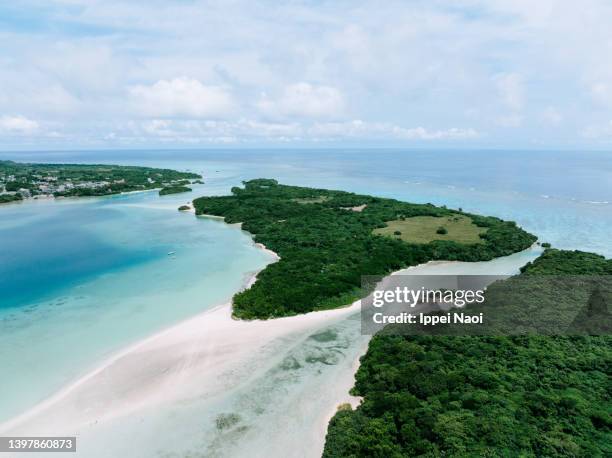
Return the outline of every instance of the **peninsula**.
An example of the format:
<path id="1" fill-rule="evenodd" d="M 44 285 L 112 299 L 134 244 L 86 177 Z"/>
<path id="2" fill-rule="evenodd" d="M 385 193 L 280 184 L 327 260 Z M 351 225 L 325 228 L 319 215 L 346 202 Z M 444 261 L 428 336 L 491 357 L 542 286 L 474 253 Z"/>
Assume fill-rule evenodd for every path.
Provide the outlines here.
<path id="1" fill-rule="evenodd" d="M 244 183 L 244 188 L 233 187 L 231 196 L 202 197 L 194 200 L 195 214 L 221 216 L 228 223 L 242 223 L 242 228 L 253 235 L 254 239 L 279 255 L 281 260 L 267 266 L 258 276 L 258 281 L 250 288 L 235 295 L 233 301 L 233 316 L 244 319 L 263 319 L 294 315 L 345 306 L 361 298 L 361 275 L 381 275 L 433 260 L 462 261 L 484 261 L 524 250 L 536 242 L 536 237 L 519 228 L 515 223 L 427 204 L 416 204 L 340 191 L 283 185 L 272 179 L 256 179 Z M 440 235 L 439 227 L 444 227 L 446 232 Z M 390 226 L 394 231 L 385 231 Z"/>
<path id="2" fill-rule="evenodd" d="M 490 287 L 484 304 L 500 311 L 490 330 L 493 335 L 392 335 L 391 325 L 374 336 L 356 374 L 356 384 L 351 394 L 364 398 L 355 411 L 348 404 L 341 407 L 330 422 L 323 456 L 327 458 L 376 456 L 506 456 L 518 452 L 538 456 L 604 456 L 609 438 L 610 419 L 606 388 L 612 358 L 610 337 L 598 331 L 602 324 L 588 316 L 568 332 L 575 335 L 558 335 L 561 328 L 547 328 L 551 321 L 565 328 L 576 324 L 576 310 L 584 310 L 593 296 L 606 303 L 610 292 L 600 292 L 578 275 L 604 276 L 612 274 L 612 261 L 594 254 L 551 249 L 548 244 L 543 255 L 523 268 L 520 275 Z M 433 260 L 480 261 L 507 255 L 530 247 L 537 239 L 514 223 L 427 204 L 415 204 L 345 192 L 282 185 L 272 179 L 256 179 L 244 183 L 244 188 L 233 188 L 231 196 L 197 198 L 194 203 L 197 214 L 223 216 L 228 223 L 240 223 L 256 240 L 278 254 L 281 260 L 265 267 L 252 287 L 233 296 L 233 315 L 241 319 L 273 318 L 345 306 L 364 294 L 360 289 L 361 275 L 381 275 Z M 522 280 L 554 276 L 552 281 L 531 283 Z M 559 284 L 572 292 L 559 300 Z M 528 332 L 537 315 L 539 328 Z M 609 324 L 609 313 L 603 310 L 604 318 Z"/>

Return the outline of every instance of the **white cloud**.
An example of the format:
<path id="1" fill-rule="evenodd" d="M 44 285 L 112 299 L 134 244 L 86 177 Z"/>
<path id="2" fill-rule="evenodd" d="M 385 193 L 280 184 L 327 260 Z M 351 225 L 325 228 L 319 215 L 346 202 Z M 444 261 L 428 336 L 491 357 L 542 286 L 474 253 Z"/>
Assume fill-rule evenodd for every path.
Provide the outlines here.
<path id="1" fill-rule="evenodd" d="M 599 81 L 600 82 L 593 83 L 590 87 L 590 93 L 594 100 L 597 102 L 605 105 L 612 104 L 612 87 L 606 83 Z"/>
<path id="2" fill-rule="evenodd" d="M 598 140 L 603 139 L 603 140 L 612 139 L 612 120 L 604 124 L 588 126 L 583 130 L 582 135 L 586 138 L 594 140 Z"/>
<path id="3" fill-rule="evenodd" d="M 564 118 L 561 112 L 554 107 L 547 107 L 542 114 L 542 118 L 545 123 L 549 125 L 554 126 L 558 125 L 562 122 Z"/>
<path id="4" fill-rule="evenodd" d="M 608 123 L 612 101 L 612 60 L 603 58 L 612 54 L 612 2 L 605 0 L 540 0 L 445 0 L 413 2 L 282 2 L 236 0 L 228 2 L 166 0 L 151 8 L 149 2 L 69 0 L 80 6 L 66 9 L 65 0 L 23 1 L 26 27 L 17 22 L 1 29 L 0 39 L 11 44 L 0 57 L 0 106 L 3 114 L 21 113 L 42 122 L 37 135 L 44 143 L 52 129 L 61 133 L 65 146 L 110 141 L 115 145 L 131 141 L 167 142 L 213 138 L 237 141 L 258 137 L 308 142 L 312 138 L 394 138 L 398 141 L 472 141 L 476 144 L 510 146 L 588 144 L 583 133 L 596 132 Z M 137 113 L 138 117 L 134 134 L 125 128 Z M 13 134 L 14 144 L 26 143 L 23 136 Z M 198 120 L 197 125 L 179 124 L 179 120 Z M 39 26 L 41 19 L 58 27 Z M 469 125 L 472 129 L 448 128 Z"/>
<path id="5" fill-rule="evenodd" d="M 511 110 L 518 111 L 522 110 L 525 103 L 525 94 L 523 78 L 520 74 L 516 73 L 499 74 L 495 78 L 498 92 L 504 105 Z"/>
<path id="6" fill-rule="evenodd" d="M 33 103 L 38 106 L 40 110 L 50 114 L 68 114 L 77 112 L 80 105 L 79 100 L 59 85 L 53 85 L 53 86 L 37 89 L 28 95 Z"/>
<path id="7" fill-rule="evenodd" d="M 35 121 L 20 115 L 15 116 L 4 116 L 0 117 L 0 132 L 11 134 L 16 134 L 29 135 L 35 133 L 39 128 L 39 123 Z"/>
<path id="8" fill-rule="evenodd" d="M 304 82 L 300 82 L 286 86 L 278 97 L 272 98 L 264 93 L 256 106 L 266 115 L 272 117 L 286 117 L 327 118 L 335 118 L 341 116 L 345 110 L 344 98 L 339 90 L 333 87 L 327 86 L 317 86 Z"/>
<path id="9" fill-rule="evenodd" d="M 473 139 L 479 137 L 478 132 L 472 128 L 465 129 L 457 128 L 452 128 L 444 130 L 428 130 L 422 127 L 415 128 L 407 129 L 399 128 L 395 128 L 394 131 L 399 138 L 426 140 L 450 140 L 448 139 L 458 140 Z"/>
<path id="10" fill-rule="evenodd" d="M 179 118 L 215 118 L 227 116 L 234 108 L 234 103 L 231 95 L 224 87 L 204 85 L 198 80 L 185 77 L 180 77 L 169 80 L 160 80 L 151 86 L 139 85 L 129 88 L 129 94 L 133 107 L 139 114 L 150 117 Z"/>
<path id="11" fill-rule="evenodd" d="M 296 141 L 311 142 L 334 142 L 362 140 L 396 141 L 407 142 L 438 141 L 467 141 L 477 138 L 481 135 L 473 128 L 464 129 L 454 128 L 439 130 L 426 129 L 422 127 L 407 128 L 387 123 L 371 123 L 359 120 L 340 122 L 267 122 L 245 118 L 233 121 L 225 120 L 206 120 L 162 119 L 131 121 L 122 126 L 116 125 L 112 126 L 113 137 L 106 135 L 106 139 L 125 143 L 142 142 L 153 140 L 169 143 L 173 142 L 182 143 L 245 143 L 265 141 L 276 142 L 292 142 Z"/>
<path id="12" fill-rule="evenodd" d="M 266 138 L 299 138 L 304 134 L 304 130 L 303 126 L 295 122 L 289 123 L 274 123 L 249 120 L 243 120 L 237 125 L 243 134 L 259 136 Z"/>
<path id="13" fill-rule="evenodd" d="M 497 118 L 497 125 L 504 127 L 512 128 L 521 127 L 523 120 L 523 116 L 518 114 L 514 113 L 508 115 L 502 116 Z"/>
<path id="14" fill-rule="evenodd" d="M 316 123 L 309 131 L 310 134 L 316 137 L 343 139 L 341 138 L 349 138 L 376 139 L 387 140 L 423 140 L 427 141 L 436 140 L 458 140 L 473 139 L 479 136 L 478 132 L 474 129 L 470 128 L 466 129 L 454 128 L 439 130 L 429 130 L 423 127 L 408 128 L 386 123 L 371 123 L 360 120 L 354 120 L 347 122 L 323 123 Z"/>
<path id="15" fill-rule="evenodd" d="M 164 119 L 153 119 L 155 120 L 146 121 L 141 124 L 142 129 L 148 134 L 156 136 L 167 137 L 175 136 L 176 132 L 172 128 L 172 121 Z"/>

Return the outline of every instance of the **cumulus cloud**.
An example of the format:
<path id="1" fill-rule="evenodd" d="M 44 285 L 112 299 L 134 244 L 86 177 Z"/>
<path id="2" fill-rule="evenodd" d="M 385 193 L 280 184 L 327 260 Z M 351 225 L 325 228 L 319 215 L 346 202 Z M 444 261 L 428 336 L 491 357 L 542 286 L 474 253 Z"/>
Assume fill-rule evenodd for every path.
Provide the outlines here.
<path id="1" fill-rule="evenodd" d="M 287 116 L 313 118 L 335 118 L 342 115 L 345 109 L 344 99 L 340 91 L 334 87 L 313 85 L 305 82 L 301 82 L 285 86 L 280 95 L 276 97 L 270 97 L 264 93 L 256 106 L 266 115 L 272 117 L 282 117 Z"/>
<path id="2" fill-rule="evenodd" d="M 195 79 L 184 77 L 179 77 L 169 80 L 160 80 L 149 86 L 139 85 L 129 88 L 129 94 L 132 105 L 137 113 L 147 117 L 188 118 L 211 118 L 224 117 L 231 113 L 234 107 L 234 103 L 231 95 L 225 88 L 217 86 L 208 86 Z"/>
<path id="3" fill-rule="evenodd" d="M 172 141 L 194 143 L 218 143 L 264 141 L 280 142 L 297 141 L 315 142 L 326 141 L 335 142 L 349 140 L 371 140 L 411 142 L 422 141 L 461 141 L 477 138 L 480 134 L 473 128 L 454 128 L 439 130 L 420 127 L 408 128 L 388 123 L 372 123 L 359 120 L 340 122 L 268 122 L 250 119 L 241 119 L 234 121 L 223 120 L 215 121 L 206 120 L 157 119 L 142 121 L 132 121 L 119 137 L 145 140 L 152 137 L 165 142 Z"/>
<path id="4" fill-rule="evenodd" d="M 0 117 L 0 132 L 11 134 L 15 134 L 28 135 L 32 134 L 38 131 L 39 127 L 39 123 L 35 121 L 20 115 L 15 116 L 4 116 Z"/>
<path id="5" fill-rule="evenodd" d="M 159 142 L 199 141 L 209 135 L 218 142 L 257 138 L 305 142 L 320 138 L 394 139 L 398 142 L 441 141 L 512 146 L 583 144 L 608 122 L 612 100 L 612 61 L 601 57 L 612 54 L 611 4 L 608 0 L 560 1 L 496 0 L 442 0 L 431 2 L 285 2 L 280 6 L 267 1 L 220 2 L 168 0 L 151 9 L 149 2 L 113 0 L 78 2 L 82 7 L 66 9 L 66 0 L 23 1 L 24 21 L 14 21 L 2 29 L 3 40 L 12 44 L 0 58 L 0 105 L 4 114 L 20 113 L 44 121 L 36 136 L 46 139 L 53 128 L 60 132 L 66 146 L 142 141 Z M 23 136 L 14 134 L 9 141 L 26 144 Z M 236 27 L 227 27 L 228 16 Z"/>
<path id="6" fill-rule="evenodd" d="M 339 139 L 348 137 L 357 138 L 367 138 L 407 140 L 460 140 L 477 138 L 479 135 L 475 129 L 470 128 L 466 129 L 454 128 L 439 130 L 429 130 L 423 127 L 416 127 L 408 128 L 386 123 L 375 123 L 365 122 L 361 120 L 355 120 L 348 122 L 324 123 L 316 123 L 309 131 L 312 135 L 320 137 L 334 137 Z"/>

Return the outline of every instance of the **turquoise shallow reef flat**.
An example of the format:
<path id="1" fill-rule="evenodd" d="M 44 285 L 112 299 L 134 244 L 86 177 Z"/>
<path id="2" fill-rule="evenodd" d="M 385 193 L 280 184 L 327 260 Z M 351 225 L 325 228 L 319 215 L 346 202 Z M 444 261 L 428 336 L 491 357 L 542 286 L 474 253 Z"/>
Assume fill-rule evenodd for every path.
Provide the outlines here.
<path id="1" fill-rule="evenodd" d="M 125 345 L 215 305 L 228 301 L 244 282 L 246 275 L 263 267 L 272 258 L 253 245 L 251 238 L 236 227 L 230 227 L 220 222 L 178 212 L 176 207 L 190 197 L 159 198 L 155 191 L 106 198 L 32 202 L 0 208 L 0 364 L 11 377 L 1 377 L 0 390 L 7 395 L 0 402 L 0 419 L 4 419 L 43 399 L 107 355 Z"/>

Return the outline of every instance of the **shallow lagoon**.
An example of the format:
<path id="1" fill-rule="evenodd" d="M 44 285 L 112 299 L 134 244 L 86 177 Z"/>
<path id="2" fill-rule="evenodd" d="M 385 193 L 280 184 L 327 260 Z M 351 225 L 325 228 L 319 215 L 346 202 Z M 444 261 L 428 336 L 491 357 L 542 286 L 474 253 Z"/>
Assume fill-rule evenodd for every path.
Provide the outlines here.
<path id="1" fill-rule="evenodd" d="M 0 210 L 0 250 L 2 254 L 2 299 L 0 311 L 0 364 L 11 377 L 1 377 L 0 421 L 43 399 L 117 349 L 208 308 L 227 301 L 242 286 L 247 273 L 261 269 L 271 257 L 255 247 L 250 237 L 234 226 L 176 211 L 179 202 L 184 202 L 185 196 L 161 199 L 154 193 L 141 193 L 108 198 L 27 203 Z"/>

